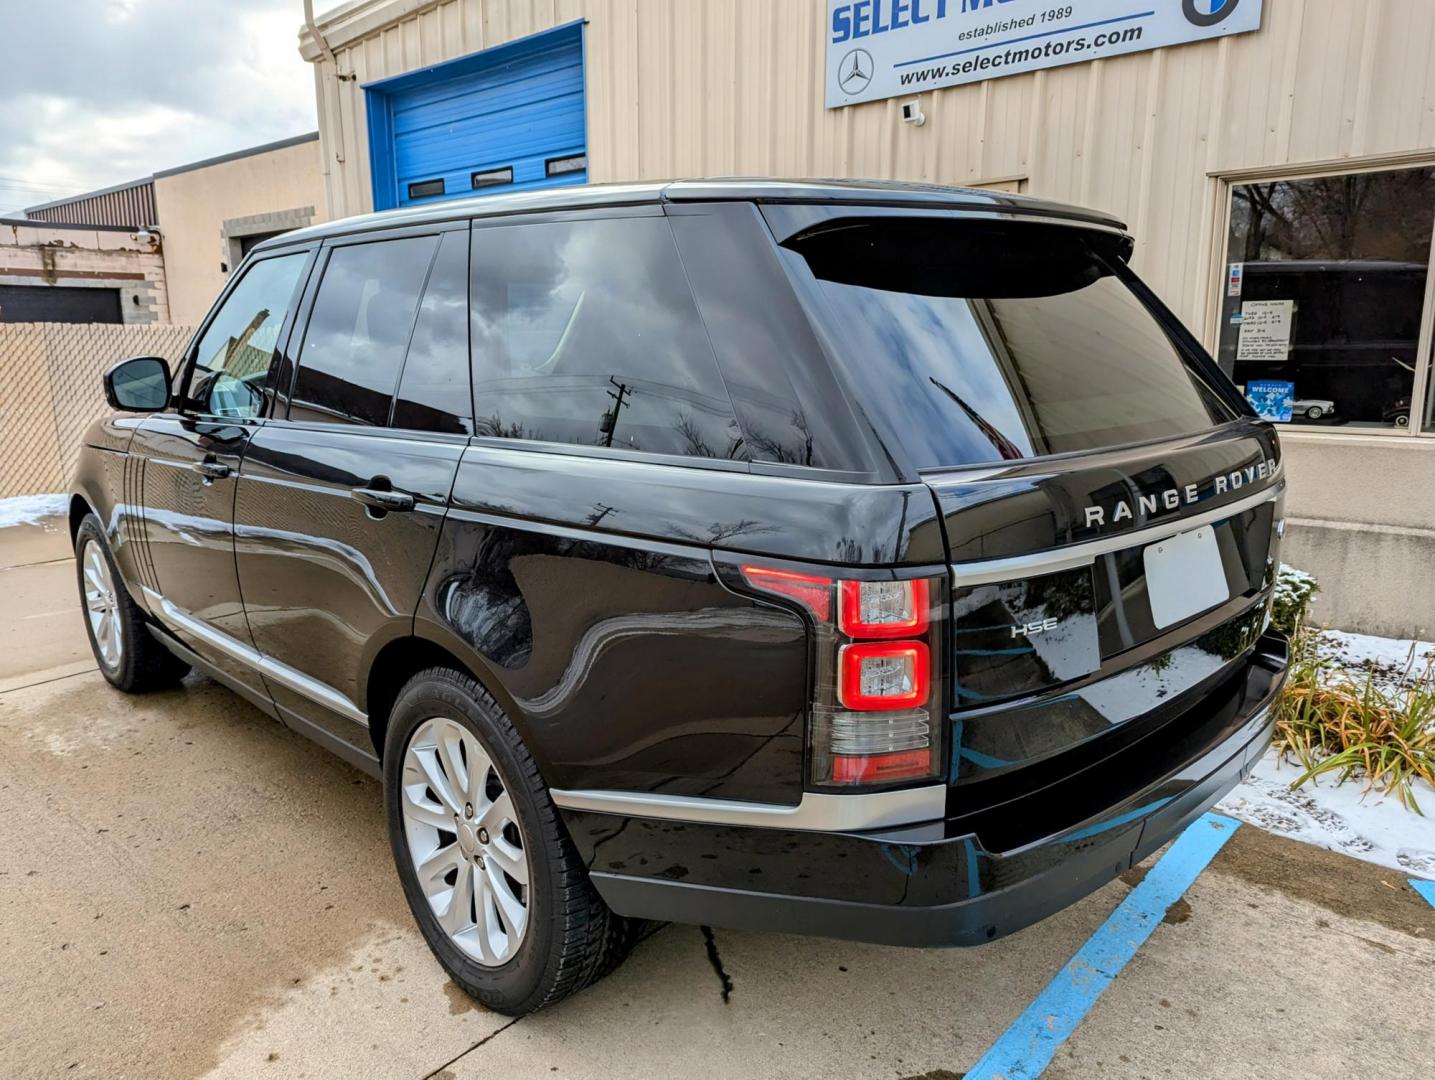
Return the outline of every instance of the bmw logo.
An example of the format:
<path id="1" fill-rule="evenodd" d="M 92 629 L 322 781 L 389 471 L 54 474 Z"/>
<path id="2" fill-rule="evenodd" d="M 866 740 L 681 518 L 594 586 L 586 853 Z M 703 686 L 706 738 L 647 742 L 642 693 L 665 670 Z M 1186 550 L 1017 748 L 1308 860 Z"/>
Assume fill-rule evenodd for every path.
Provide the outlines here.
<path id="1" fill-rule="evenodd" d="M 1206 27 L 1216 25 L 1228 17 L 1238 5 L 1241 0 L 1182 0 L 1182 10 L 1188 21 L 1197 26 Z"/>

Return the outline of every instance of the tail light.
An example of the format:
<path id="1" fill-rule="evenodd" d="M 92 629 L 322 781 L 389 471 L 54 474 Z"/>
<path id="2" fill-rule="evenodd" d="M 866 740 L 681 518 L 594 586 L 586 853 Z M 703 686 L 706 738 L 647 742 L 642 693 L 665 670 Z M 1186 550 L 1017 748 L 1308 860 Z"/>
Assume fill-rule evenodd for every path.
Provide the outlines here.
<path id="1" fill-rule="evenodd" d="M 927 580 L 922 579 L 901 581 L 843 581 L 839 583 L 839 629 L 852 638 L 895 638 L 918 637 L 926 631 L 929 620 L 929 592 Z"/>
<path id="2" fill-rule="evenodd" d="M 837 696 L 839 704 L 854 711 L 889 710 L 899 707 L 926 706 L 930 688 L 930 661 L 928 646 L 923 641 L 856 642 L 839 647 L 837 669 Z"/>
<path id="3" fill-rule="evenodd" d="M 810 779 L 815 786 L 885 785 L 933 778 L 941 772 L 940 724 L 933 722 L 931 710 L 940 709 L 943 698 L 937 690 L 940 622 L 945 583 L 942 577 L 876 581 L 844 580 L 749 564 L 740 568 L 749 587 L 801 602 L 814 619 L 817 642 L 809 740 Z"/>
<path id="4" fill-rule="evenodd" d="M 756 588 L 788 597 L 799 601 L 813 613 L 815 617 L 824 622 L 828 619 L 831 608 L 832 579 L 786 570 L 754 566 L 744 566 L 743 573 L 748 582 Z"/>

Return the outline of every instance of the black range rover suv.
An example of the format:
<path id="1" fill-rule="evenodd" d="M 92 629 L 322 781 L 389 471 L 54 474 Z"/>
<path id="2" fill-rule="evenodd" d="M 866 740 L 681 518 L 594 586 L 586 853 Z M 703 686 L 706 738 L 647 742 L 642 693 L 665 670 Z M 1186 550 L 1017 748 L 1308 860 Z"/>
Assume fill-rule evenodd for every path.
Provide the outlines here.
<path id="1" fill-rule="evenodd" d="M 1083 896 L 1165 843 L 1241 777 L 1267 744 L 1286 646 L 1268 627 L 1285 491 L 1278 444 L 1192 337 L 1126 267 L 1133 243 L 1119 222 L 1098 213 L 1005 194 L 877 183 L 720 181 L 555 190 L 386 213 L 293 232 L 260 245 L 237 271 L 173 375 L 159 358 L 131 358 L 105 374 L 109 403 L 138 416 L 103 419 L 88 432 L 70 510 L 81 585 L 98 665 L 117 688 L 141 692 L 198 668 L 383 781 L 392 849 L 415 919 L 448 974 L 487 1005 L 512 1014 L 532 1010 L 581 988 L 618 963 L 643 919 L 777 929 L 904 945 L 971 945 L 1015 931 Z"/>

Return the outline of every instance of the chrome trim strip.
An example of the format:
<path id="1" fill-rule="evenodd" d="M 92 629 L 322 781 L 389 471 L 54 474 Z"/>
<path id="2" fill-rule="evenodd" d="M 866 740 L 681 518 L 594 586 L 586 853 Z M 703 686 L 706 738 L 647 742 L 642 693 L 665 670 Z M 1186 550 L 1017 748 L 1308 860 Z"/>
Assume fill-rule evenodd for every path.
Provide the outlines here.
<path id="1" fill-rule="evenodd" d="M 910 789 L 856 794 L 825 794 L 805 792 L 797 807 L 657 793 L 586 790 L 550 790 L 554 804 L 564 809 L 616 814 L 626 816 L 729 826 L 782 828 L 827 832 L 855 831 L 913 824 L 944 818 L 948 788 L 939 784 Z"/>
<path id="2" fill-rule="evenodd" d="M 1278 498 L 1284 493 L 1286 483 L 1282 481 L 1246 498 L 1197 514 L 1170 520 L 1148 528 L 1120 534 L 1066 547 L 1019 556 L 950 565 L 954 587 L 964 587 L 1031 577 L 1089 565 L 1100 555 L 1146 544 L 1183 532 L 1226 519 Z"/>
<path id="3" fill-rule="evenodd" d="M 559 808 L 662 820 L 744 827 L 777 828 L 825 832 L 843 832 L 911 825 L 941 820 L 945 814 L 947 787 L 939 784 L 904 790 L 843 795 L 806 792 L 797 807 L 656 793 L 591 790 L 550 790 L 553 801 Z M 1247 726 L 1268 718 L 1273 706 L 1267 704 L 1247 721 Z M 1224 743 L 1210 753 L 1229 753 Z"/>
<path id="4" fill-rule="evenodd" d="M 263 654 L 183 610 L 153 590 L 144 587 L 143 592 L 153 613 L 172 628 L 191 634 L 213 648 L 259 672 L 263 676 L 359 724 L 368 725 L 368 716 L 339 691 L 287 665 Z"/>

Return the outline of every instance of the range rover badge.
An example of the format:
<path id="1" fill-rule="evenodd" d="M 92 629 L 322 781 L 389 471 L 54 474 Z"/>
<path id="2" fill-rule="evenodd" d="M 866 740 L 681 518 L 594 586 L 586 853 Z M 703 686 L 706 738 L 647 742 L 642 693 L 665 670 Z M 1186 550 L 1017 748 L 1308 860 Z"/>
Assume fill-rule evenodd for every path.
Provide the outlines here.
<path id="1" fill-rule="evenodd" d="M 1176 511 L 1183 506 L 1197 503 L 1204 498 L 1218 496 L 1241 489 L 1245 485 L 1276 476 L 1281 464 L 1273 458 L 1253 463 L 1229 473 L 1216 475 L 1204 484 L 1190 483 L 1138 495 L 1134 509 L 1131 501 L 1125 498 L 1116 498 L 1109 515 L 1106 507 L 1097 505 L 1086 506 L 1084 513 L 1084 526 L 1088 528 L 1114 525 L 1123 521 L 1136 521 L 1138 510 L 1143 518 L 1164 511 Z M 1202 488 L 1209 489 L 1203 496 Z"/>

